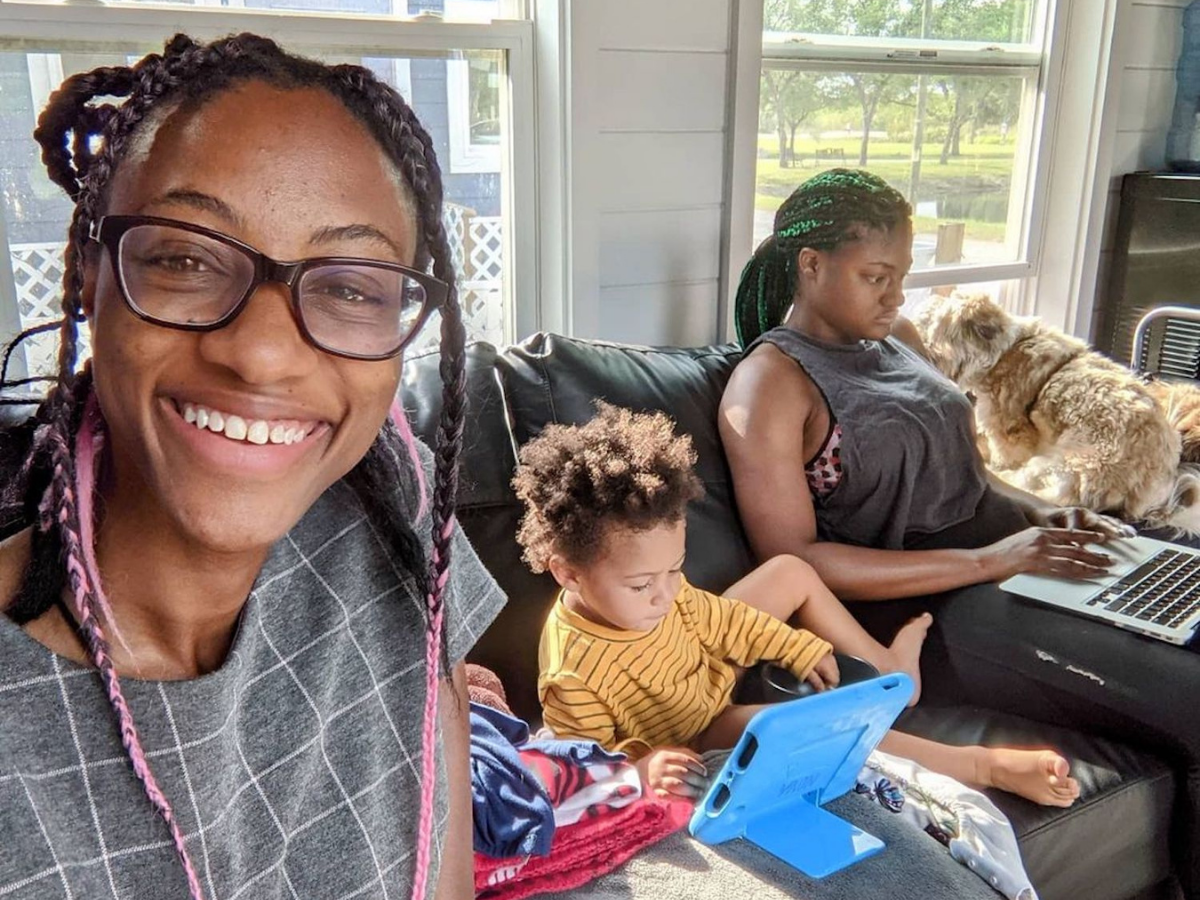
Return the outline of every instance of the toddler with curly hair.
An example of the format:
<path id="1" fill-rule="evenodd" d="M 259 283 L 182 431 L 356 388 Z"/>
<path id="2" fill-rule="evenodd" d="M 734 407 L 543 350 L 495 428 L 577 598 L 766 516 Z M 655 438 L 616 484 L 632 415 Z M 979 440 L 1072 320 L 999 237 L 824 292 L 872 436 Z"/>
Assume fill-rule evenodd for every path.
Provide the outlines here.
<path id="1" fill-rule="evenodd" d="M 589 739 L 634 758 L 644 784 L 660 795 L 699 796 L 706 776 L 699 752 L 732 747 L 760 706 L 732 703 L 741 670 L 762 661 L 774 662 L 821 689 L 838 686 L 839 675 L 833 649 L 866 659 L 882 671 L 905 671 L 920 686 L 919 656 L 931 618 L 926 614 L 906 624 L 887 648 L 865 632 L 807 564 L 795 557 L 775 557 L 717 596 L 692 586 L 683 575 L 687 504 L 702 494 L 691 438 L 677 435 L 667 415 L 638 413 L 599 402 L 597 416 L 582 426 L 551 425 L 522 448 L 513 487 L 526 508 L 517 537 L 534 572 L 550 571 L 562 589 L 543 629 L 539 649 L 539 693 L 546 725 L 559 736 Z M 891 731 L 880 746 L 965 782 L 1008 789 L 1041 803 L 1067 806 L 1078 796 L 1078 784 L 1068 776 L 1067 761 L 1051 751 L 949 746 Z"/>

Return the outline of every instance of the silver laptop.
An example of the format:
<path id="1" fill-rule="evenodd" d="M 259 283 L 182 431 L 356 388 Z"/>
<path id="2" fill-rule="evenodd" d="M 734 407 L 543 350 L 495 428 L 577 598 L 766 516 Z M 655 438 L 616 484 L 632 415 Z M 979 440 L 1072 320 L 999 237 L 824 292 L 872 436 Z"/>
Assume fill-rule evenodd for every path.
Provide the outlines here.
<path id="1" fill-rule="evenodd" d="M 1004 590 L 1113 624 L 1117 626 L 1175 644 L 1183 644 L 1190 641 L 1200 627 L 1200 551 L 1140 536 L 1113 540 L 1101 545 L 1088 545 L 1089 549 L 1108 554 L 1115 560 L 1106 576 L 1085 580 L 1073 580 L 1047 576 L 1022 574 L 1008 579 L 999 585 Z"/>

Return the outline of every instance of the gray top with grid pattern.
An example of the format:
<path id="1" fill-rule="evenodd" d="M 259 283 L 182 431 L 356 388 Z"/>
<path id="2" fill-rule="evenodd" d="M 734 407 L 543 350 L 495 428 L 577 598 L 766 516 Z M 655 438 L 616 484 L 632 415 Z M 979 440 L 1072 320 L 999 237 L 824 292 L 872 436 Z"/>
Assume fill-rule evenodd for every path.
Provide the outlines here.
<path id="1" fill-rule="evenodd" d="M 248 598 L 231 651 L 221 669 L 194 680 L 162 682 L 123 679 L 124 689 L 153 770 L 173 807 L 208 900 L 243 898 L 410 898 L 418 811 L 425 651 L 423 601 L 412 578 L 397 568 L 352 491 L 340 482 L 329 489 L 271 553 Z M 160 900 L 187 897 L 186 879 L 166 830 L 132 774 L 100 681 L 93 671 L 53 654 L 0 613 L 0 897 L 16 900 Z M 460 661 L 502 607 L 504 597 L 460 532 L 455 535 L 446 610 L 450 660 Z M 436 832 L 429 895 L 435 882 L 447 809 L 444 769 L 439 760 L 436 796 Z M 428 545 L 429 515 L 416 528 Z M 411 489 L 396 492 L 401 503 L 412 496 Z"/>

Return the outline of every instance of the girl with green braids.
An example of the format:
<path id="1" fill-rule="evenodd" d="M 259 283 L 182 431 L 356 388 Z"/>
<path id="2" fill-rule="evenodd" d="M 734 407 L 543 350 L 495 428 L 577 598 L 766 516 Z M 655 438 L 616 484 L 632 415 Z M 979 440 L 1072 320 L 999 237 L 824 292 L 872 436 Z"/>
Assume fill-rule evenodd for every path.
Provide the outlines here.
<path id="1" fill-rule="evenodd" d="M 1124 525 L 1087 511 L 1051 508 L 1030 496 L 990 483 L 976 449 L 970 401 L 923 359 L 914 327 L 898 315 L 904 300 L 902 283 L 911 265 L 911 210 L 904 197 L 880 178 L 863 170 L 831 169 L 804 182 L 777 211 L 774 233 L 760 246 L 742 274 L 736 300 L 737 333 L 747 349 L 722 398 L 719 428 L 732 470 L 740 512 L 754 551 L 763 560 L 787 552 L 807 560 L 840 598 L 868 600 L 925 595 L 1030 571 L 1084 578 L 1105 571 L 1111 560 L 1082 546 L 1123 533 Z"/>

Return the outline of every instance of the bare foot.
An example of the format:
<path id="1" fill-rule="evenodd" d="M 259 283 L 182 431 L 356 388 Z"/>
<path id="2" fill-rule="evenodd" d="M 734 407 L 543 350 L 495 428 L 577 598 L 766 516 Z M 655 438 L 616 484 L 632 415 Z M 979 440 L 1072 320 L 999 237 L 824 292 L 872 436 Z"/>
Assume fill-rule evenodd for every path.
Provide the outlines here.
<path id="1" fill-rule="evenodd" d="M 909 707 L 915 706 L 921 693 L 920 655 L 930 626 L 933 620 L 931 615 L 927 612 L 912 619 L 900 628 L 888 650 L 890 657 L 890 667 L 892 671 L 900 671 L 910 676 L 914 684 L 914 692 L 908 704 Z"/>
<path id="2" fill-rule="evenodd" d="M 1069 775 L 1069 762 L 1053 750 L 1031 750 L 1008 748 L 980 748 L 981 752 L 976 767 L 976 783 L 985 787 L 995 787 L 1018 795 L 1042 805 L 1068 807 L 1078 798 L 1080 791 L 1078 782 Z"/>

